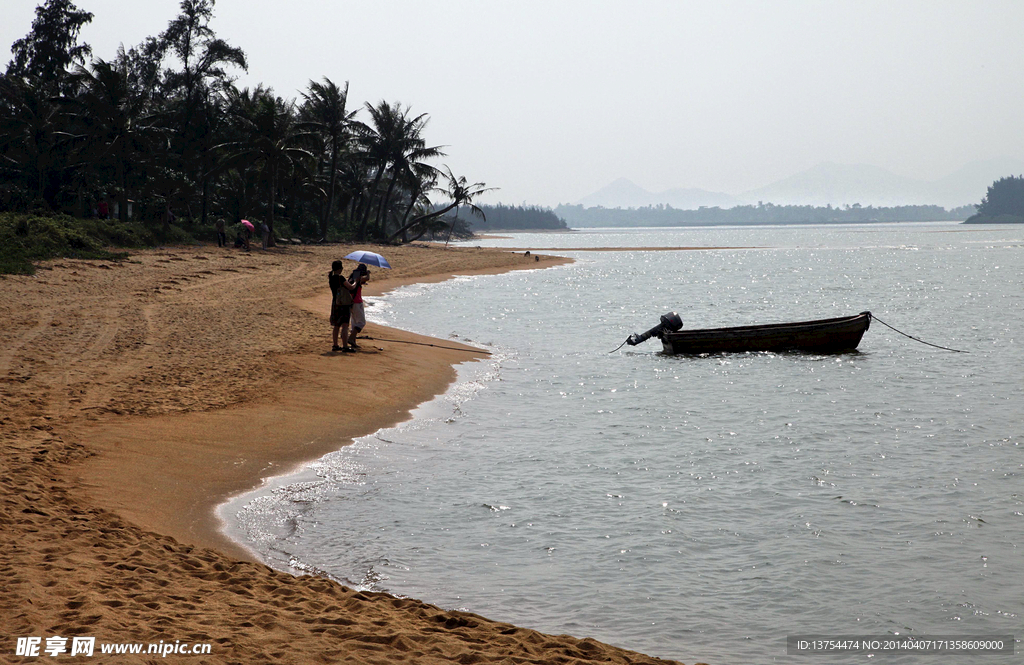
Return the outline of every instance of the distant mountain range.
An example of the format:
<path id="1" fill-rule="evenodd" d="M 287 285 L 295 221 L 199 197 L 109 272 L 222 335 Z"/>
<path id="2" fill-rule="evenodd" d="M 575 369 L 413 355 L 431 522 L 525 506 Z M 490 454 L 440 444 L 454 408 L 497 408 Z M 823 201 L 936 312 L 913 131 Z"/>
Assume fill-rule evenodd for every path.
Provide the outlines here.
<path id="1" fill-rule="evenodd" d="M 622 177 L 576 203 L 585 207 L 632 208 L 663 204 L 679 209 L 694 209 L 704 206 L 728 207 L 762 202 L 783 205 L 839 206 L 858 203 L 864 206 L 939 205 L 948 208 L 979 203 L 990 185 L 999 178 L 1024 173 L 1024 161 L 1011 158 L 1000 158 L 991 160 L 973 162 L 940 180 L 924 181 L 903 177 L 881 168 L 867 165 L 845 165 L 826 162 L 760 188 L 733 195 L 693 188 L 689 189 L 677 188 L 653 194 Z"/>
<path id="2" fill-rule="evenodd" d="M 693 188 L 687 189 L 677 188 L 658 193 L 651 193 L 625 178 L 619 178 L 600 190 L 576 202 L 584 207 L 627 208 L 635 208 L 663 204 L 679 209 L 694 209 L 704 206 L 730 207 L 742 203 L 738 198 L 722 193 Z"/>

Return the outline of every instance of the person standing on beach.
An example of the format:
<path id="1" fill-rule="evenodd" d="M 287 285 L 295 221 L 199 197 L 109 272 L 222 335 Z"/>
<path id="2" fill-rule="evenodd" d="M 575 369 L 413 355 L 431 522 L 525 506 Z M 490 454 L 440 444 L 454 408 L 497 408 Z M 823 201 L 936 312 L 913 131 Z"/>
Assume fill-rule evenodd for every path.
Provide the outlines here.
<path id="1" fill-rule="evenodd" d="M 332 303 L 330 321 L 333 327 L 333 344 L 332 351 L 352 352 L 348 344 L 348 331 L 352 298 L 352 284 L 343 278 L 342 271 L 343 264 L 338 259 L 332 263 L 332 271 L 328 274 L 332 297 Z M 341 336 L 342 346 L 338 346 L 340 332 Z"/>
<path id="2" fill-rule="evenodd" d="M 370 274 L 366 265 L 360 263 L 350 276 L 348 281 L 353 285 L 354 290 L 352 295 L 353 299 L 351 310 L 351 335 L 348 341 L 348 346 L 355 351 L 360 348 L 356 343 L 357 335 L 366 325 L 364 307 L 361 291 L 362 285 L 369 281 Z"/>
<path id="3" fill-rule="evenodd" d="M 218 218 L 215 223 L 215 227 L 218 240 L 218 247 L 226 247 L 226 226 L 224 218 Z"/>
<path id="4" fill-rule="evenodd" d="M 165 203 L 165 209 L 162 220 L 164 228 L 167 229 L 172 224 L 176 221 L 176 217 L 170 208 L 169 203 Z"/>
<path id="5" fill-rule="evenodd" d="M 261 225 L 262 245 L 262 250 L 267 250 L 269 244 L 270 230 L 269 226 L 265 220 Z"/>

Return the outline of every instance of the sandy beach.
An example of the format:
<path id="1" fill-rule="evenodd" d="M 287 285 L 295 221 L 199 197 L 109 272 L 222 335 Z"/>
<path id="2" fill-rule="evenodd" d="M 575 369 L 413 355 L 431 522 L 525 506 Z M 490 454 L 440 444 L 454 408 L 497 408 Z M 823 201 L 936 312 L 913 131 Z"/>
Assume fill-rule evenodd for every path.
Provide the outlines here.
<path id="1" fill-rule="evenodd" d="M 230 497 L 361 436 L 406 419 L 411 409 L 445 390 L 454 378 L 454 365 L 480 355 L 450 339 L 439 342 L 459 350 L 379 341 L 367 342 L 358 354 L 330 353 L 328 270 L 330 262 L 355 248 L 334 244 L 326 247 L 286 247 L 249 253 L 206 247 L 180 247 L 134 252 L 128 262 L 61 260 L 45 262 L 36 275 L 0 277 L 0 421 L 3 546 L 0 550 L 0 662 L 38 662 L 14 655 L 17 637 L 92 636 L 99 643 L 189 642 L 212 645 L 209 655 L 172 655 L 167 658 L 192 663 L 634 663 L 667 662 L 586 639 L 551 635 L 384 594 L 358 592 L 321 577 L 298 577 L 268 568 L 219 532 L 213 508 Z M 415 246 L 377 249 L 388 256 L 394 270 L 375 270 L 366 292 L 372 296 L 404 284 L 448 279 L 452 274 L 478 274 L 555 265 L 566 259 L 482 249 Z M 369 324 L 366 335 L 439 344 L 436 340 Z M 155 663 L 168 659 L 145 654 L 108 657 L 124 663 Z"/>

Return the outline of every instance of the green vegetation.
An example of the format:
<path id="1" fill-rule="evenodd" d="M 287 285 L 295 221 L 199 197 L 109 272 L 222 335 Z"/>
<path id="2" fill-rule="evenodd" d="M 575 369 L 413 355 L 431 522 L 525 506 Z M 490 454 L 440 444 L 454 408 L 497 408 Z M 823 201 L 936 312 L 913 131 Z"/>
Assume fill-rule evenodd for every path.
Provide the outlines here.
<path id="1" fill-rule="evenodd" d="M 967 219 L 964 223 L 1024 223 L 1024 176 L 1008 176 L 995 181 L 989 188 L 977 210 L 977 214 Z"/>
<path id="2" fill-rule="evenodd" d="M 215 220 L 267 222 L 274 236 L 404 242 L 437 232 L 446 215 L 469 205 L 488 188 L 431 163 L 445 154 L 424 139 L 429 117 L 395 101 L 352 106 L 348 83 L 339 86 L 328 78 L 310 82 L 298 100 L 281 97 L 262 85 L 239 90 L 232 75 L 249 66 L 244 52 L 218 36 L 211 26 L 215 0 L 180 0 L 180 11 L 159 34 L 127 49 L 122 47 L 111 61 L 92 57 L 91 47 L 78 41 L 79 32 L 94 17 L 68 0 L 47 0 L 38 7 L 29 35 L 13 44 L 13 59 L 0 79 L 0 212 L 43 211 L 55 217 L 25 216 L 25 223 L 5 221 L 4 241 L 17 237 L 17 245 L 1 249 L 8 265 L 21 267 L 31 257 L 64 251 L 98 251 L 88 243 L 108 237 L 99 223 L 81 236 L 56 230 L 74 227 L 62 214 L 93 221 L 117 216 L 120 230 L 136 229 L 132 238 L 171 234 L 175 220 L 189 234 L 199 238 L 210 233 Z M 34 235 L 46 232 L 51 240 L 35 242 Z"/>
<path id="3" fill-rule="evenodd" d="M 790 205 L 781 206 L 768 203 L 727 208 L 703 207 L 697 210 L 682 210 L 662 205 L 631 209 L 584 208 L 580 206 L 559 205 L 553 212 L 574 227 L 682 226 L 731 225 L 765 225 L 937 221 L 961 221 L 974 212 L 973 205 L 947 210 L 940 206 L 916 205 L 912 206 L 880 207 L 853 205 L 840 208 Z"/>
<path id="4" fill-rule="evenodd" d="M 486 215 L 483 219 L 471 220 L 472 229 L 477 232 L 495 230 L 522 230 L 526 229 L 561 230 L 567 229 L 566 222 L 549 209 L 542 208 L 535 206 L 510 206 L 500 204 L 496 205 L 483 205 L 479 206 Z"/>
<path id="5" fill-rule="evenodd" d="M 150 229 L 139 223 L 123 223 L 115 220 L 77 219 L 61 214 L 36 214 L 0 212 L 0 273 L 33 274 L 35 270 L 32 262 L 59 257 L 90 259 L 121 260 L 127 257 L 126 253 L 110 251 L 109 246 L 125 248 L 150 246 L 163 242 L 181 243 L 190 241 L 189 235 L 173 227 L 167 236 L 160 230 Z"/>

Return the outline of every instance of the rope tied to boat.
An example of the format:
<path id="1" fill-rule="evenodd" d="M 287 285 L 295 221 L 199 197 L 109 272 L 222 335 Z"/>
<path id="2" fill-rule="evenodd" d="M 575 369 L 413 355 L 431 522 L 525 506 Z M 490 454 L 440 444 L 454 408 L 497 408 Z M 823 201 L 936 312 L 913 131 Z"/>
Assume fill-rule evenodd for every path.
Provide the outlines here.
<path id="1" fill-rule="evenodd" d="M 898 333 L 918 342 L 934 347 L 945 350 L 960 353 L 970 353 L 967 351 L 959 350 L 927 342 L 897 329 L 879 318 L 875 315 L 871 314 L 872 319 L 879 322 Z"/>
<path id="2" fill-rule="evenodd" d="M 470 349 L 439 345 L 408 340 L 403 340 L 387 339 L 369 336 L 362 336 L 357 339 L 363 339 L 384 342 L 402 343 L 427 346 L 441 349 L 473 353 L 479 353 L 488 355 L 492 355 L 492 352 L 476 348 Z"/>
<path id="3" fill-rule="evenodd" d="M 660 321 L 658 325 L 641 334 L 632 333 L 619 347 L 608 353 L 613 353 L 619 350 L 623 345 L 627 344 L 634 346 L 644 342 L 651 337 L 656 337 L 661 338 L 665 332 L 676 332 L 682 329 L 683 325 L 682 318 L 675 312 L 668 312 L 660 317 Z"/>

